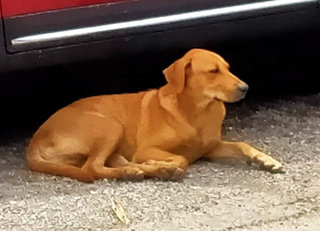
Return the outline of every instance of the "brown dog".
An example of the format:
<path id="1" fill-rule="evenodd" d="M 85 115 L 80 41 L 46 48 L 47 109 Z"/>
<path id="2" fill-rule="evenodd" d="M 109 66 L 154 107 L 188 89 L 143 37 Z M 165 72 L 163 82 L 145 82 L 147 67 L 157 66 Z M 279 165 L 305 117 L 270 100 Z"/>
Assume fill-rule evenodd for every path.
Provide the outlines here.
<path id="1" fill-rule="evenodd" d="M 70 177 L 83 181 L 91 181 L 103 178 L 132 178 L 155 177 L 167 179 L 180 177 L 184 174 L 189 164 L 202 157 L 213 160 L 220 158 L 234 157 L 257 162 L 270 171 L 281 171 L 282 165 L 271 157 L 242 142 L 227 142 L 221 140 L 221 128 L 225 115 L 225 109 L 224 102 L 235 102 L 243 98 L 249 87 L 230 72 L 228 63 L 221 57 L 215 53 L 200 49 L 193 49 L 163 71 L 168 83 L 159 89 L 130 94 L 97 96 L 79 100 L 55 113 L 40 127 L 31 140 L 27 150 L 27 160 L 30 170 Z"/>

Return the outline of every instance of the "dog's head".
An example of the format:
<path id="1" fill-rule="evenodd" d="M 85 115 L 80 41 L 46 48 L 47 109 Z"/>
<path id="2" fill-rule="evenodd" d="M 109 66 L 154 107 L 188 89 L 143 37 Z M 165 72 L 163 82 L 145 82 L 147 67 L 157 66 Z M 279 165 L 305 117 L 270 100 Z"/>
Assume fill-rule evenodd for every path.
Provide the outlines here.
<path id="1" fill-rule="evenodd" d="M 181 93 L 185 90 L 192 91 L 194 94 L 208 98 L 219 100 L 225 102 L 235 102 L 243 98 L 246 94 L 248 89 L 248 85 L 232 74 L 229 70 L 229 64 L 220 56 L 216 53 L 201 49 L 193 49 L 188 52 L 180 59 L 175 62 L 163 71 L 169 85 L 177 94 Z"/>

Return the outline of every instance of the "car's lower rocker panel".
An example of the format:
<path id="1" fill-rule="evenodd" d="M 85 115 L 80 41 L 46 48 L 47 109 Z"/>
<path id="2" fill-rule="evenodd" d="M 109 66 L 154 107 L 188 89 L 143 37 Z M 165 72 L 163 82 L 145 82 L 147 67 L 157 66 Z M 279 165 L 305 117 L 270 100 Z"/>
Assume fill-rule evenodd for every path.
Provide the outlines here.
<path id="1" fill-rule="evenodd" d="M 132 30 L 133 33 L 146 30 L 157 30 L 157 26 L 173 26 L 182 24 L 188 27 L 188 24 L 203 20 L 231 16 L 250 16 L 250 12 L 264 12 L 268 10 L 280 9 L 286 9 L 287 7 L 312 3 L 317 4 L 317 0 L 271 0 L 267 1 L 221 7 L 217 8 L 193 11 L 189 12 L 155 17 L 137 19 L 130 21 L 126 21 L 78 28 L 44 33 L 35 34 L 19 37 L 12 39 L 10 44 L 14 50 L 27 50 L 31 48 L 38 48 L 51 46 L 55 43 L 63 44 L 65 40 L 66 44 L 72 44 L 72 40 L 88 40 L 88 37 L 99 38 L 108 38 L 116 36 L 117 32 L 121 34 L 125 30 Z"/>

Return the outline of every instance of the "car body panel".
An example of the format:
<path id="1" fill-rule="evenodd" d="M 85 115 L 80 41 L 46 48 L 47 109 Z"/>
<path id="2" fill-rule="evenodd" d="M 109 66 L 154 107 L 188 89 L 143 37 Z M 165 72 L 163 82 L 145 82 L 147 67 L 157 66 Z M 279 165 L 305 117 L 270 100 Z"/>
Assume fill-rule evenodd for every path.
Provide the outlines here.
<path id="1" fill-rule="evenodd" d="M 8 51 L 12 53 L 22 51 L 66 45 L 112 38 L 144 33 L 177 29 L 204 24 L 215 23 L 230 20 L 239 20 L 252 17 L 256 17 L 312 8 L 317 6 L 317 2 L 313 0 L 300 1 L 300 3 L 294 3 L 296 0 L 264 1 L 254 2 L 246 0 L 236 4 L 225 1 L 222 5 L 221 1 L 197 1 L 197 3 L 190 1 L 186 4 L 173 4 L 167 0 L 142 0 L 133 2 L 118 2 L 114 4 L 102 4 L 83 8 L 64 10 L 60 12 L 50 12 L 22 17 L 4 19 L 7 45 Z M 267 6 L 266 3 L 280 3 L 279 5 Z M 254 9 L 250 11 L 250 6 Z M 286 4 L 292 2 L 295 4 Z"/>
<path id="2" fill-rule="evenodd" d="M 102 3 L 121 1 L 122 0 L 61 0 L 43 0 L 45 1 L 37 0 L 1 0 L 2 6 L 3 17 L 7 18 L 15 16 L 34 13 L 62 9 L 67 8 L 84 6 L 97 4 Z"/>
<path id="3" fill-rule="evenodd" d="M 189 49 L 193 47 L 199 47 L 208 48 L 224 44 L 232 43 L 263 36 L 267 36 L 301 30 L 317 30 L 320 24 L 318 4 L 317 0 L 298 1 L 294 4 L 287 4 L 290 0 L 263 1 L 251 0 L 192 0 L 183 3 L 169 0 L 137 0 L 133 1 L 123 1 L 71 8 L 3 18 L 4 28 L 1 32 L 3 60 L 0 64 L 0 71 L 59 64 L 93 59 L 110 58 L 123 55 L 140 54 L 138 53 L 183 49 Z M 160 18 L 175 15 L 181 15 L 196 12 L 204 12 L 210 10 L 230 9 L 235 6 L 252 6 L 265 2 L 270 2 L 274 3 L 281 2 L 286 4 L 273 7 L 267 7 L 251 10 L 242 7 L 242 11 L 231 11 L 225 14 L 221 14 L 182 20 L 170 23 L 163 23 L 115 30 L 103 31 L 82 36 L 77 36 L 65 39 L 57 39 L 52 41 L 36 42 L 28 44 L 13 44 L 17 39 L 35 35 L 77 30 L 77 29 L 97 27 L 103 25 L 117 25 L 129 22 L 140 22 L 147 19 Z"/>

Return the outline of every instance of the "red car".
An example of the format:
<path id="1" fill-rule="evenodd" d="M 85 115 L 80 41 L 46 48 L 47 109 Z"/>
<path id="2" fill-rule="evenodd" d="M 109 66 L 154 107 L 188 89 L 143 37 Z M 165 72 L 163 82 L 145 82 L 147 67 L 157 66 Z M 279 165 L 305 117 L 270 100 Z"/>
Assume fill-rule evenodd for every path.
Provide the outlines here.
<path id="1" fill-rule="evenodd" d="M 217 44 L 234 40 L 247 39 L 253 36 L 275 33 L 284 33 L 302 28 L 319 27 L 319 0 L 194 0 L 182 1 L 162 0 L 0 0 L 2 17 L 0 35 L 0 71 L 66 63 L 99 58 L 105 58 L 148 51 L 176 49 L 188 49 L 192 47 L 206 47 L 213 43 Z"/>

